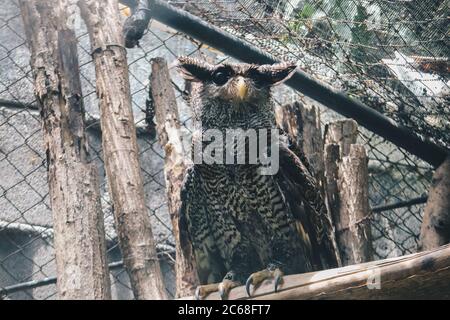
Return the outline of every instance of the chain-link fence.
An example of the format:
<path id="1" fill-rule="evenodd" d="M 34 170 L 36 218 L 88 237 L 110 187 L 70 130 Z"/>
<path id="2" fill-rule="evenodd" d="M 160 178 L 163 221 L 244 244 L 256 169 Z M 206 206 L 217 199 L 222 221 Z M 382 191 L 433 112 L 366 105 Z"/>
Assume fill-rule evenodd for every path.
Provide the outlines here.
<path id="1" fill-rule="evenodd" d="M 297 61 L 301 68 L 316 78 L 361 99 L 365 103 L 404 125 L 444 146 L 449 147 L 448 68 L 448 47 L 443 36 L 448 30 L 445 1 L 347 1 L 341 0 L 315 1 L 223 0 L 169 1 L 173 5 L 180 7 L 282 59 Z M 10 299 L 49 299 L 57 297 L 54 283 L 55 269 L 51 211 L 49 205 L 46 167 L 39 114 L 33 97 L 33 82 L 19 7 L 15 0 L 4 0 L 0 17 L 0 295 Z M 151 59 L 160 55 L 168 60 L 179 107 L 183 133 L 190 134 L 190 110 L 184 99 L 184 83 L 173 67 L 177 55 L 191 55 L 215 62 L 231 59 L 226 55 L 156 21 L 152 21 L 139 46 L 128 51 L 131 90 L 147 203 L 169 295 L 174 296 L 174 244 L 166 201 L 163 172 L 163 152 L 151 127 L 151 103 L 147 102 Z M 369 157 L 371 220 L 376 258 L 386 258 L 416 251 L 424 202 L 433 171 L 431 166 L 369 131 L 360 128 L 360 142 L 366 146 Z M 128 299 L 132 297 L 127 276 L 120 264 L 120 257 L 103 166 L 98 106 L 95 90 L 95 74 L 90 52 L 89 38 L 81 20 L 77 17 L 75 21 L 82 86 L 87 120 L 87 131 L 92 154 L 100 170 L 102 201 L 108 245 L 108 257 L 113 266 L 111 270 L 113 298 Z M 307 105 L 316 103 L 286 87 L 276 89 L 275 100 L 281 105 L 298 99 Z M 337 114 L 320 105 L 322 123 L 341 118 Z M 418 10 L 427 2 L 434 10 Z"/>

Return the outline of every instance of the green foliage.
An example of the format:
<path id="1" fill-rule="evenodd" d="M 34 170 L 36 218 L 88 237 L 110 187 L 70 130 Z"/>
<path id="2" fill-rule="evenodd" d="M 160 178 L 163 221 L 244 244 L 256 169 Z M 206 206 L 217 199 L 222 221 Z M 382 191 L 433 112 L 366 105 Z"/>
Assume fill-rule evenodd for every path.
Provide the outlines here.
<path id="1" fill-rule="evenodd" d="M 291 30 L 298 33 L 303 26 L 308 26 L 306 25 L 311 24 L 311 19 L 314 14 L 316 10 L 313 4 L 305 3 L 301 10 L 298 10 L 296 15 L 294 19 L 290 21 L 289 26 Z"/>

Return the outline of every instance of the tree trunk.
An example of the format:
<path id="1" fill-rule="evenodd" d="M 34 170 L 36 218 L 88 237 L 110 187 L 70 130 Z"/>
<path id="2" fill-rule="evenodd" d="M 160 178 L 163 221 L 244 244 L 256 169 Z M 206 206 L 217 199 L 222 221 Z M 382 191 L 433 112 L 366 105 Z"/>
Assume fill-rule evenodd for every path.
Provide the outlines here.
<path id="1" fill-rule="evenodd" d="M 358 130 L 357 123 L 351 119 L 346 119 L 327 124 L 325 128 L 325 149 L 324 153 L 327 207 L 332 217 L 336 232 L 336 238 L 343 266 L 372 260 L 372 248 L 369 216 L 370 212 L 368 200 L 368 176 L 367 157 L 363 146 L 356 145 Z"/>
<path id="2" fill-rule="evenodd" d="M 432 185 L 429 192 L 428 199 L 424 212 L 424 216 L 421 229 L 419 250 L 430 250 L 450 242 L 450 157 L 449 155 L 442 165 L 437 168 L 433 176 Z"/>
<path id="3" fill-rule="evenodd" d="M 166 61 L 162 58 L 156 58 L 152 60 L 151 89 L 152 99 L 155 110 L 158 136 L 161 144 L 165 151 L 165 164 L 164 169 L 169 210 L 176 244 L 176 296 L 179 297 L 193 294 L 199 282 L 191 245 L 186 233 L 180 230 L 179 212 L 181 205 L 180 193 L 186 170 L 185 158 L 181 137 L 177 104 L 170 78 L 169 72 Z"/>
<path id="4" fill-rule="evenodd" d="M 250 299 L 261 300 L 327 299 L 450 299 L 450 244 L 430 251 L 422 252 L 404 256 L 322 271 L 285 276 L 283 283 L 276 294 L 273 289 L 273 280 L 265 280 L 252 294 Z M 244 286 L 232 289 L 228 297 L 231 300 L 244 300 L 249 299 Z M 211 300 L 217 300 L 221 298 L 218 293 L 213 293 L 205 298 Z M 186 297 L 183 299 L 193 299 L 193 297 Z"/>
<path id="5" fill-rule="evenodd" d="M 338 246 L 341 253 L 341 257 L 343 265 L 347 265 L 365 262 L 373 260 L 370 226 L 370 211 L 368 199 L 368 176 L 367 157 L 364 147 L 356 144 L 351 144 L 348 155 L 343 157 L 339 169 L 339 176 L 338 185 L 340 198 L 339 203 L 339 220 L 336 224 L 336 230 Z"/>
<path id="6" fill-rule="evenodd" d="M 92 0 L 79 0 L 79 4 L 82 16 L 88 28 L 96 72 L 96 84 L 101 114 L 102 142 L 106 172 L 110 191 L 114 207 L 115 221 L 124 262 L 129 275 L 132 288 L 136 299 L 166 299 L 166 293 L 153 238 L 149 215 L 145 203 L 143 184 L 139 161 L 139 154 L 131 102 L 126 53 L 119 16 L 118 4 L 117 0 L 96 1 Z"/>
<path id="7" fill-rule="evenodd" d="M 50 200 L 53 214 L 54 242 L 58 282 L 57 287 L 60 299 L 111 299 L 109 276 L 106 261 L 104 226 L 100 200 L 97 168 L 89 159 L 88 147 L 85 135 L 84 115 L 75 35 L 73 30 L 68 26 L 67 1 L 21 0 L 20 6 L 28 43 L 31 53 L 31 64 L 34 77 L 35 91 L 42 118 L 43 133 L 47 159 Z"/>

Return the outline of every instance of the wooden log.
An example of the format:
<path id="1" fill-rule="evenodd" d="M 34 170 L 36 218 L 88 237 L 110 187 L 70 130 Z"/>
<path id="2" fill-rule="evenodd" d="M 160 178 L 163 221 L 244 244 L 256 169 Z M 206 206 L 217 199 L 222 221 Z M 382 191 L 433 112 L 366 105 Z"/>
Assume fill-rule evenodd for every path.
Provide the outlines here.
<path id="1" fill-rule="evenodd" d="M 78 3 L 84 20 L 88 29 L 96 72 L 96 84 L 101 114 L 102 142 L 106 172 L 111 196 L 113 201 L 115 221 L 121 250 L 135 298 L 140 299 L 166 299 L 167 297 L 154 242 L 148 211 L 145 202 L 142 176 L 139 161 L 139 153 L 131 102 L 128 69 L 117 0 L 96 1 L 92 0 L 80 0 Z"/>
<path id="2" fill-rule="evenodd" d="M 368 161 L 364 147 L 356 144 L 351 144 L 348 155 L 343 157 L 339 169 L 339 178 L 338 182 L 339 196 L 339 220 L 335 223 L 337 241 L 340 252 L 343 265 L 348 265 L 370 261 L 373 259 L 370 227 L 370 211 L 368 199 Z"/>
<path id="3" fill-rule="evenodd" d="M 47 158 L 48 179 L 50 200 L 53 215 L 54 243 L 58 281 L 57 286 L 59 299 L 111 299 L 109 274 L 106 262 L 106 249 L 103 216 L 100 199 L 98 175 L 95 163 L 91 162 L 85 133 L 84 112 L 79 72 L 76 37 L 74 31 L 68 24 L 68 1 L 62 0 L 57 2 L 46 0 L 20 0 L 20 8 L 26 32 L 27 42 L 31 52 L 31 63 L 34 79 L 35 91 L 42 121 L 42 128 Z"/>
<path id="4" fill-rule="evenodd" d="M 430 250 L 450 242 L 450 157 L 449 155 L 442 165 L 438 167 L 433 176 L 432 183 L 429 193 L 427 203 L 424 210 L 424 216 L 421 229 L 419 250 Z"/>
<path id="5" fill-rule="evenodd" d="M 186 171 L 185 156 L 182 143 L 176 98 L 173 89 L 166 61 L 162 58 L 156 58 L 152 60 L 151 89 L 152 99 L 154 104 L 158 135 L 160 143 L 165 151 L 165 161 L 164 170 L 169 211 L 172 223 L 174 236 L 176 243 L 176 296 L 179 297 L 193 294 L 199 283 L 196 267 L 191 245 L 186 233 L 180 231 L 179 213 L 181 205 L 180 193 L 183 181 Z"/>
<path id="6" fill-rule="evenodd" d="M 450 299 L 450 245 L 446 245 L 436 249 L 404 256 L 338 268 L 315 272 L 285 276 L 283 282 L 277 293 L 273 293 L 273 280 L 266 280 L 252 294 L 251 299 L 247 296 L 244 285 L 233 289 L 229 295 L 229 300 L 245 300 L 249 299 L 260 300 L 334 299 Z M 213 293 L 205 298 L 211 300 L 217 300 L 221 298 L 218 293 Z M 193 299 L 193 297 L 186 297 L 182 299 Z"/>

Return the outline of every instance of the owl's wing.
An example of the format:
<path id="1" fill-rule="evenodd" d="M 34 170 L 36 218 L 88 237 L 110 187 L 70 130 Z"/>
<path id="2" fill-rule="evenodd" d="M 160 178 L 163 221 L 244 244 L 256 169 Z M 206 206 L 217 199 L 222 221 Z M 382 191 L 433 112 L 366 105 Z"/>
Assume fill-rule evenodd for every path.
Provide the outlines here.
<path id="1" fill-rule="evenodd" d="M 279 171 L 276 176 L 277 181 L 284 195 L 287 204 L 295 218 L 300 235 L 304 239 L 310 241 L 313 260 L 312 263 L 316 269 L 320 269 L 331 268 L 339 266 L 339 260 L 334 239 L 333 227 L 322 197 L 321 192 L 317 185 L 315 180 L 307 166 L 302 162 L 298 156 L 285 145 L 281 144 L 280 147 Z"/>
<path id="2" fill-rule="evenodd" d="M 201 180 L 192 166 L 186 172 L 181 191 L 181 203 L 179 219 L 180 243 L 181 248 L 187 256 L 194 254 L 199 280 L 201 284 L 217 282 L 221 281 L 225 272 L 223 262 L 219 254 L 215 248 L 215 243 L 209 228 L 208 216 L 206 209 L 204 196 L 205 194 L 202 190 L 202 185 Z"/>

